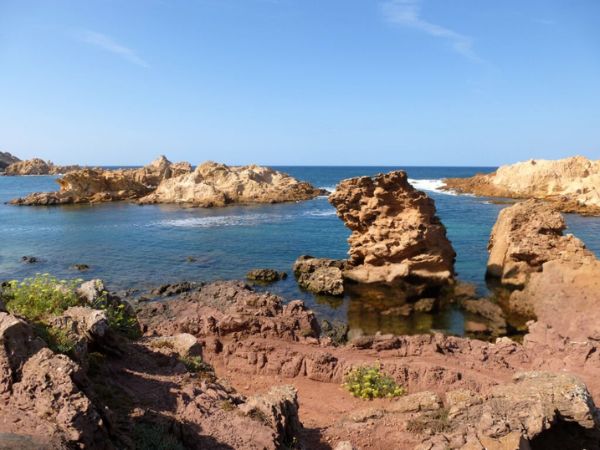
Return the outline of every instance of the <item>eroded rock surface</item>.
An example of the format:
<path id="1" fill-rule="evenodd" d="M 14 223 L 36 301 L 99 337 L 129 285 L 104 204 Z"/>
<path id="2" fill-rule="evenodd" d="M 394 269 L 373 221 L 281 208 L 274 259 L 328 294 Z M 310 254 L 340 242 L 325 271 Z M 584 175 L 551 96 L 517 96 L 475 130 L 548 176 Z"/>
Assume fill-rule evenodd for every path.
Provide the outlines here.
<path id="1" fill-rule="evenodd" d="M 563 216 L 549 204 L 534 200 L 528 200 L 506 208 L 501 211 L 493 228 L 488 246 L 490 254 L 487 265 L 487 275 L 499 279 L 501 283 L 513 287 L 520 288 L 524 287 L 531 273 L 541 271 L 543 264 L 548 261 L 558 260 L 581 264 L 595 260 L 593 253 L 587 250 L 583 242 L 572 235 L 563 235 L 566 225 Z"/>
<path id="2" fill-rule="evenodd" d="M 463 193 L 469 193 L 482 196 L 516 198 L 530 198 L 541 199 L 551 202 L 554 207 L 564 212 L 574 212 L 595 215 L 600 214 L 600 160 L 592 160 L 578 156 L 557 160 L 531 160 L 501 167 L 497 171 L 490 174 L 479 174 L 469 178 L 452 178 L 444 180 L 447 189 Z"/>
<path id="3" fill-rule="evenodd" d="M 195 171 L 184 176 L 174 178 L 163 181 L 154 192 L 140 199 L 140 203 L 144 204 L 153 203 L 178 203 L 201 207 L 222 206 L 233 203 L 251 204 L 256 203 L 276 203 L 292 201 L 307 200 L 323 194 L 325 192 L 315 188 L 308 183 L 299 181 L 288 175 L 272 169 L 255 165 L 243 166 L 230 166 L 213 162 L 205 162 L 197 167 Z"/>
<path id="4" fill-rule="evenodd" d="M 323 258 L 317 258 L 307 255 L 301 255 L 295 262 L 293 266 L 293 271 L 297 279 L 299 286 L 313 293 L 318 294 L 334 296 L 339 296 L 344 294 L 344 281 L 343 272 L 347 266 L 346 261 Z"/>
<path id="5" fill-rule="evenodd" d="M 424 193 L 415 189 L 408 182 L 406 173 L 402 171 L 395 171 L 385 174 L 380 174 L 374 177 L 362 177 L 345 180 L 338 185 L 335 192 L 328 199 L 336 208 L 338 215 L 352 231 L 349 241 L 349 266 L 343 275 L 348 278 L 361 283 L 384 283 L 393 284 L 401 281 L 424 280 L 429 284 L 443 285 L 453 280 L 455 253 L 447 237 L 445 228 L 436 215 L 434 202 Z"/>
<path id="6" fill-rule="evenodd" d="M 56 165 L 49 161 L 45 161 L 38 158 L 33 158 L 33 159 L 22 161 L 16 161 L 5 167 L 5 175 L 15 176 L 18 175 L 55 175 L 62 174 L 81 169 L 81 167 L 76 165 L 62 166 Z"/>
<path id="7" fill-rule="evenodd" d="M 109 170 L 101 169 L 83 169 L 69 172 L 57 180 L 61 189 L 57 192 L 37 193 L 31 194 L 26 197 L 13 200 L 11 203 L 19 205 L 49 205 L 79 203 L 94 203 L 137 199 L 153 191 L 163 179 L 189 172 L 192 168 L 186 163 L 172 164 L 165 156 L 161 156 L 148 165 L 138 169 Z"/>

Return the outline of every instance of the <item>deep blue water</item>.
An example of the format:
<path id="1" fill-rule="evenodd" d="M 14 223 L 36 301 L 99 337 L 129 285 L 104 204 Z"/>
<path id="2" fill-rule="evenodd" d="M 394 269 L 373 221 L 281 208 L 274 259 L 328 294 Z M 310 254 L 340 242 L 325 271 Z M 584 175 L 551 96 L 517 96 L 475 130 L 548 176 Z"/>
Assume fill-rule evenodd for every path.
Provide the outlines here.
<path id="1" fill-rule="evenodd" d="M 56 190 L 57 186 L 52 176 L 32 177 L 0 177 L 0 279 L 19 278 L 45 271 L 62 278 L 104 278 L 114 290 L 132 287 L 144 289 L 162 283 L 183 280 L 207 280 L 241 278 L 252 268 L 267 267 L 289 271 L 296 258 L 301 254 L 337 258 L 346 257 L 348 232 L 324 197 L 305 202 L 274 205 L 197 209 L 159 205 L 141 206 L 125 203 L 52 207 L 18 207 L 3 204 L 8 200 L 36 191 Z M 460 279 L 477 284 L 481 292 L 485 292 L 484 276 L 489 233 L 502 206 L 475 197 L 450 195 L 429 190 L 458 255 L 456 267 Z M 464 317 L 455 310 L 436 316 L 427 314 L 415 315 L 408 318 L 378 314 L 394 302 L 393 298 L 368 302 L 351 298 L 342 299 L 316 298 L 299 290 L 291 275 L 286 281 L 274 284 L 270 289 L 282 293 L 288 298 L 303 298 L 320 316 L 348 320 L 351 326 L 371 332 L 411 332 L 437 328 L 461 334 Z M 370 175 L 395 169 L 391 167 L 278 167 L 298 178 L 331 189 L 342 179 L 355 176 Z M 491 171 L 496 168 L 426 167 L 403 167 L 421 190 L 435 188 L 436 180 L 446 177 L 461 177 Z M 600 255 L 600 218 L 568 217 L 569 231 L 584 240 L 590 249 Z M 76 263 L 87 263 L 92 269 L 82 274 L 69 267 Z M 23 264 L 20 258 L 31 254 L 41 260 L 36 264 Z M 188 255 L 196 258 L 196 262 L 187 262 Z"/>

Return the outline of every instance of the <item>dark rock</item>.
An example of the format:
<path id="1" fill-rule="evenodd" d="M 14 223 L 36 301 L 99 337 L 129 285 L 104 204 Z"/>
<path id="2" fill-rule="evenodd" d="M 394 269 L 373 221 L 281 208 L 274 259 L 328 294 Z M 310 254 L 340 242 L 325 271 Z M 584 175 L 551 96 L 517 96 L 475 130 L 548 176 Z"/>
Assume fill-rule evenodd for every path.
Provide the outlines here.
<path id="1" fill-rule="evenodd" d="M 281 272 L 271 269 L 254 269 L 247 273 L 246 278 L 251 281 L 255 281 L 267 283 L 270 283 L 285 279 L 287 278 L 287 274 L 285 272 Z"/>
<path id="2" fill-rule="evenodd" d="M 307 255 L 303 255 L 298 258 L 294 264 L 293 269 L 300 287 L 316 294 L 321 294 L 335 296 L 343 295 L 344 291 L 344 286 L 343 271 L 346 266 L 346 261 L 322 258 L 316 258 Z"/>
<path id="3" fill-rule="evenodd" d="M 22 262 L 27 264 L 31 264 L 36 263 L 39 261 L 37 257 L 33 256 L 23 256 L 21 259 Z"/>
<path id="4" fill-rule="evenodd" d="M 156 296 L 168 297 L 177 295 L 182 293 L 191 291 L 199 286 L 195 283 L 185 281 L 180 283 L 166 284 L 161 286 L 150 291 L 150 294 Z"/>
<path id="5" fill-rule="evenodd" d="M 320 322 L 321 331 L 321 335 L 330 338 L 332 342 L 336 345 L 341 345 L 345 344 L 348 340 L 348 334 L 349 328 L 346 323 L 335 320 L 331 322 L 325 319 Z"/>
<path id="6" fill-rule="evenodd" d="M 70 266 L 74 269 L 80 271 L 86 271 L 90 269 L 89 265 L 85 264 L 75 264 L 72 266 Z"/>

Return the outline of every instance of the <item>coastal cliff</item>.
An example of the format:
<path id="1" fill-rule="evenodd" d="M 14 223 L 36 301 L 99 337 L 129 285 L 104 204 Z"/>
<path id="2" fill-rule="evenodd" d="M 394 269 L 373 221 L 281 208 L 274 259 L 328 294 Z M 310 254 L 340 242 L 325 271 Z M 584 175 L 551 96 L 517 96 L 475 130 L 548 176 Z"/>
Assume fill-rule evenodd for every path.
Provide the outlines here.
<path id="1" fill-rule="evenodd" d="M 203 163 L 193 171 L 190 162 L 171 163 L 165 156 L 161 156 L 148 165 L 138 169 L 107 170 L 103 169 L 85 169 L 69 172 L 57 180 L 61 190 L 57 192 L 34 193 L 22 198 L 15 199 L 10 202 L 16 205 L 52 205 L 82 203 L 95 203 L 126 200 L 137 201 L 141 204 L 168 203 L 207 207 L 231 204 L 273 203 L 311 199 L 326 192 L 305 182 L 301 182 L 286 174 L 272 169 L 255 165 L 236 167 L 210 162 Z"/>
<path id="2" fill-rule="evenodd" d="M 408 181 L 406 173 L 402 171 L 395 171 L 385 174 L 380 174 L 374 177 L 362 177 L 343 180 L 329 197 L 330 203 L 336 207 L 337 214 L 352 232 L 348 240 L 350 244 L 348 266 L 344 271 L 345 277 L 360 283 L 382 283 L 393 284 L 400 281 L 415 280 L 422 280 L 431 285 L 440 285 L 448 283 L 453 279 L 455 253 L 446 235 L 446 229 L 437 216 L 434 201 L 423 192 L 415 189 Z"/>
<path id="3" fill-rule="evenodd" d="M 495 172 L 488 174 L 479 174 L 469 178 L 449 178 L 444 180 L 444 189 L 481 196 L 523 199 L 532 198 L 544 200 L 552 203 L 555 208 L 563 212 L 573 212 L 588 215 L 600 215 L 600 160 L 592 160 L 579 156 L 557 160 L 531 160 L 501 167 Z"/>

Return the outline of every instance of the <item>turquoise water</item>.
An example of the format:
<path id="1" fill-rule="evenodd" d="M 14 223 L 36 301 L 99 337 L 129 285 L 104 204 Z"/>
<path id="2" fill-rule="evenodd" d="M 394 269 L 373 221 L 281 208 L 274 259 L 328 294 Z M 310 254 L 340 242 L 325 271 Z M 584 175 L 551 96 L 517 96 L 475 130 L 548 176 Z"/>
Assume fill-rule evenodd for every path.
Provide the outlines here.
<path id="1" fill-rule="evenodd" d="M 305 202 L 274 205 L 197 209 L 160 205 L 141 206 L 125 203 L 52 207 L 20 207 L 3 204 L 10 199 L 36 191 L 56 190 L 54 176 L 33 177 L 0 177 L 0 279 L 19 278 L 46 271 L 59 277 L 104 278 L 112 289 L 138 288 L 145 289 L 158 284 L 182 280 L 207 280 L 241 278 L 252 268 L 266 267 L 289 271 L 293 262 L 301 254 L 337 258 L 346 257 L 348 232 L 324 197 Z M 470 176 L 477 172 L 489 172 L 495 168 L 404 167 L 419 188 L 426 189 L 436 202 L 438 213 L 448 230 L 448 234 L 458 255 L 456 267 L 460 279 L 476 284 L 482 293 L 486 291 L 484 279 L 488 236 L 501 206 L 479 198 L 453 195 L 432 191 L 443 177 Z M 286 281 L 274 284 L 270 289 L 291 298 L 303 298 L 320 316 L 350 321 L 351 326 L 373 331 L 414 332 L 436 327 L 457 334 L 462 334 L 463 315 L 453 310 L 434 316 L 428 314 L 414 315 L 409 318 L 379 314 L 382 310 L 398 301 L 393 298 L 366 301 L 359 296 L 348 296 L 344 299 L 318 298 L 299 290 L 292 276 Z M 393 167 L 281 167 L 280 169 L 320 187 L 333 188 L 341 179 L 390 171 Z M 581 238 L 595 253 L 600 253 L 600 219 L 568 216 L 569 231 Z M 83 274 L 70 268 L 75 263 L 87 263 L 91 269 Z M 20 258 L 25 255 L 36 256 L 41 261 L 36 264 L 23 264 Z M 196 262 L 188 262 L 187 256 L 195 257 Z"/>

